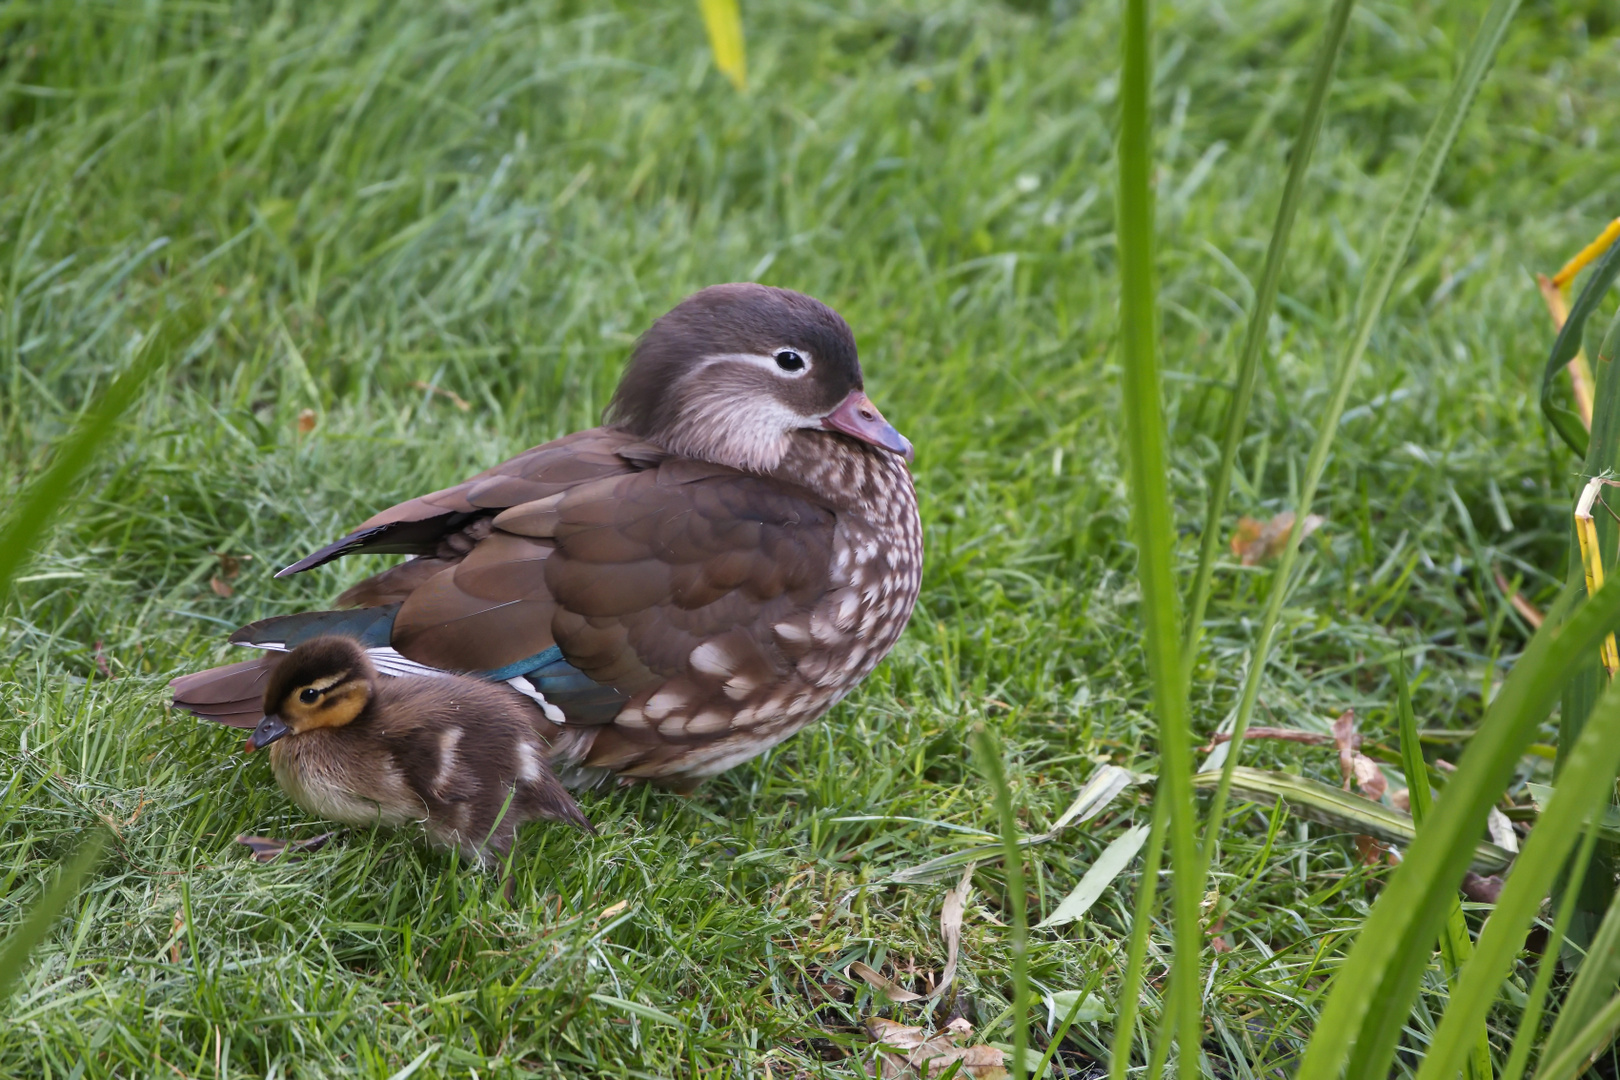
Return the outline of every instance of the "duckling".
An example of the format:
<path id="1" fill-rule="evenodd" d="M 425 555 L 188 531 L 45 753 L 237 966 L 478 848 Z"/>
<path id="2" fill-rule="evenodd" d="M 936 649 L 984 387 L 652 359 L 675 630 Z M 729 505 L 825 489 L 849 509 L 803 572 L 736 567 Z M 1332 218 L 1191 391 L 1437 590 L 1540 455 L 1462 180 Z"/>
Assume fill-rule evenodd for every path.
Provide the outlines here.
<path id="1" fill-rule="evenodd" d="M 351 638 L 322 635 L 293 648 L 271 672 L 263 700 L 264 715 L 244 745 L 245 753 L 268 746 L 273 773 L 287 795 L 305 811 L 355 826 L 422 824 L 431 842 L 458 851 L 469 861 L 486 865 L 491 853 L 505 860 L 520 824 L 538 818 L 567 822 L 591 833 L 594 829 L 553 773 L 529 703 L 499 684 L 454 674 L 381 678 L 361 645 Z"/>

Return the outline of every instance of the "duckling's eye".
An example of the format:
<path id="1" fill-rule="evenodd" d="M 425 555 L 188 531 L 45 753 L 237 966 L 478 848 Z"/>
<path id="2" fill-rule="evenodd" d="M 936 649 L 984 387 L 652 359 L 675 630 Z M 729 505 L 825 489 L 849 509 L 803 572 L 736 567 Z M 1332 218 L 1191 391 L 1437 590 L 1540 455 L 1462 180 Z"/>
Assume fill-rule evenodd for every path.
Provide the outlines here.
<path id="1" fill-rule="evenodd" d="M 798 352 L 791 350 L 782 350 L 775 354 L 774 359 L 779 368 L 788 372 L 798 372 L 804 370 L 806 365 L 804 359 Z"/>
<path id="2" fill-rule="evenodd" d="M 318 700 L 321 692 L 317 689 L 313 687 L 307 687 L 299 692 L 299 700 L 306 704 L 312 704 Z"/>

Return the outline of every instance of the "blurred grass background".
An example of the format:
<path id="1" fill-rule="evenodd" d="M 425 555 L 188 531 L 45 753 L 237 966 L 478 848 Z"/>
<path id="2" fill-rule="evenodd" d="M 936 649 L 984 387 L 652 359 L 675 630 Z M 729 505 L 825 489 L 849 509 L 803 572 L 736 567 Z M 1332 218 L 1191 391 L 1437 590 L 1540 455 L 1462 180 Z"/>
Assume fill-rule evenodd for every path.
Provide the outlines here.
<path id="1" fill-rule="evenodd" d="M 1118 13 L 1111 5 L 886 3 L 748 5 L 748 94 L 714 71 L 695 4 L 351 4 L 45 3 L 0 10 L 0 477 L 7 493 L 38 472 L 80 407 L 143 347 L 169 354 L 168 380 L 141 404 L 0 615 L 0 920 L 15 923 L 47 870 L 97 821 L 115 829 L 111 854 L 12 1002 L 0 1035 L 0 1073 L 23 1075 L 392 1075 L 427 1053 L 414 1075 L 857 1075 L 858 1019 L 887 1008 L 838 974 L 854 959 L 908 979 L 942 965 L 938 886 L 884 884 L 886 877 L 997 827 L 965 737 L 982 720 L 1007 747 L 1016 810 L 1031 832 L 1047 827 L 1099 761 L 1147 770 L 1154 751 L 1121 470 L 1112 192 Z M 380 507 L 597 420 L 636 333 L 702 284 L 752 278 L 817 294 L 855 327 L 873 398 L 914 442 L 929 552 L 922 603 L 894 657 L 823 724 L 687 799 L 636 790 L 587 797 L 600 838 L 529 828 L 514 909 L 483 879 L 397 835 L 352 835 L 300 864 L 259 867 L 231 839 L 238 833 L 315 834 L 231 735 L 164 710 L 166 678 L 223 659 L 227 630 L 258 616 L 322 604 L 371 566 L 361 559 L 283 583 L 272 572 Z M 1543 432 L 1534 395 L 1551 332 L 1531 274 L 1555 269 L 1614 215 L 1620 9 L 1588 0 L 1525 4 L 1457 146 L 1353 392 L 1264 687 L 1260 723 L 1316 728 L 1351 707 L 1372 739 L 1393 745 L 1396 716 L 1384 660 L 1399 645 L 1418 656 L 1413 695 L 1420 728 L 1466 732 L 1526 635 L 1492 578 L 1495 568 L 1543 603 L 1562 581 L 1575 461 Z M 1157 5 L 1155 106 L 1160 296 L 1181 564 L 1190 570 L 1230 372 L 1281 187 L 1322 12 L 1297 0 Z M 1478 14 L 1460 5 L 1366 3 L 1356 10 L 1292 246 L 1230 513 L 1265 519 L 1291 502 L 1369 249 Z M 1290 1068 L 1319 1004 L 1315 995 L 1376 892 L 1347 837 L 1241 802 L 1231 808 L 1214 879 L 1230 944 L 1204 993 L 1211 1061 L 1223 1076 Z M 1209 732 L 1232 708 L 1270 573 L 1222 565 L 1191 694 L 1196 730 Z M 984 867 L 966 918 L 955 1008 L 993 1038 L 1011 992 L 1001 869 Z M 1037 991 L 1076 989 L 1122 962 L 1126 900 L 1110 889 L 1085 922 L 1032 936 Z M 1130 801 L 1029 858 L 1031 922 L 1049 912 L 1106 843 L 1147 811 Z M 1333 752 L 1269 743 L 1244 758 L 1338 782 Z M 1106 1020 L 1073 1028 L 1056 1075 L 1090 1076 L 1110 1039 Z M 1419 1008 L 1399 1068 L 1412 1067 L 1433 1018 Z"/>

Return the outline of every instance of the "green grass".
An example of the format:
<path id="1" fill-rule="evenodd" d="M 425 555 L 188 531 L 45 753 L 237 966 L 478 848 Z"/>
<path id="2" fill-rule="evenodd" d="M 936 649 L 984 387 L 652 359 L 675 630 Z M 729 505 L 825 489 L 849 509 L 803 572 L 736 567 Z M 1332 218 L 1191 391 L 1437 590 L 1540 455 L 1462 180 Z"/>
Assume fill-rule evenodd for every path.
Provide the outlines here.
<path id="1" fill-rule="evenodd" d="M 1123 462 L 1113 201 L 1120 17 L 1110 4 L 748 4 L 748 95 L 712 70 L 696 6 L 397 3 L 363 5 L 44 4 L 0 11 L 0 482 L 8 493 L 39 473 L 83 406 L 149 341 L 171 365 L 23 574 L 0 624 L 0 926 L 15 927 L 89 828 L 112 826 L 108 854 L 17 988 L 0 1031 L 0 1074 L 391 1076 L 426 1054 L 414 1076 L 861 1076 L 862 1017 L 919 1018 L 839 974 L 854 959 L 889 973 L 941 968 L 938 884 L 891 885 L 889 875 L 997 831 L 997 808 L 968 748 L 975 723 L 999 741 L 1020 826 L 1043 831 L 1102 760 L 1149 772 L 1157 759 Z M 516 906 L 502 904 L 497 883 L 396 835 L 349 835 L 303 862 L 258 866 L 231 839 L 240 832 L 315 835 L 235 736 L 163 709 L 167 678 L 222 659 L 227 630 L 254 617 L 322 604 L 377 562 L 355 561 L 279 583 L 272 572 L 380 507 L 597 420 L 635 333 L 693 288 L 748 277 L 813 292 L 844 312 L 859 336 L 872 397 L 915 443 L 929 554 L 921 606 L 895 655 L 824 723 L 687 799 L 636 789 L 586 797 L 599 837 L 534 826 L 522 837 Z M 1463 131 L 1360 368 L 1316 499 L 1329 524 L 1305 543 L 1260 690 L 1256 722 L 1317 728 L 1349 706 L 1373 740 L 1395 748 L 1400 721 L 1387 656 L 1406 648 L 1418 727 L 1470 731 L 1529 635 L 1487 576 L 1495 566 L 1545 607 L 1563 582 L 1576 460 L 1544 431 L 1535 394 L 1552 334 L 1530 273 L 1553 270 L 1615 214 L 1620 26 L 1601 3 L 1526 4 Z M 1153 109 L 1158 291 L 1178 583 L 1190 583 L 1228 392 L 1321 31 L 1322 4 L 1156 5 Z M 1269 516 L 1295 500 L 1368 259 L 1480 15 L 1475 6 L 1358 5 L 1301 205 L 1227 515 Z M 1233 951 L 1204 955 L 1205 1053 L 1222 1077 L 1294 1071 L 1334 971 L 1380 889 L 1347 837 L 1241 801 L 1229 807 L 1211 880 Z M 1222 556 L 1190 681 L 1193 730 L 1209 733 L 1235 706 L 1273 578 Z M 1004 871 L 988 862 L 974 875 L 953 1009 L 1009 1045 L 1013 962 Z M 1137 879 L 1133 868 L 1077 924 L 1029 933 L 1035 993 L 1119 985 Z M 1030 926 L 1051 911 L 1108 842 L 1150 813 L 1134 791 L 1103 815 L 1026 854 Z M 1080 1020 L 1053 1061 L 1060 1075 L 1093 1076 L 1113 1039 L 1109 1020 Z M 1411 1073 L 1447 1002 L 1437 957 L 1395 1063 Z M 1259 741 L 1243 761 L 1337 781 L 1333 751 Z M 1520 957 L 1488 1028 L 1501 1063 L 1535 970 Z M 1163 952 L 1150 953 L 1141 1020 L 1151 1030 L 1165 990 Z M 227 598 L 212 591 L 218 552 L 244 559 Z M 1525 757 L 1513 781 L 1548 779 L 1547 761 Z M 1046 1048 L 1047 1007 L 1035 1002 L 1031 1045 Z"/>

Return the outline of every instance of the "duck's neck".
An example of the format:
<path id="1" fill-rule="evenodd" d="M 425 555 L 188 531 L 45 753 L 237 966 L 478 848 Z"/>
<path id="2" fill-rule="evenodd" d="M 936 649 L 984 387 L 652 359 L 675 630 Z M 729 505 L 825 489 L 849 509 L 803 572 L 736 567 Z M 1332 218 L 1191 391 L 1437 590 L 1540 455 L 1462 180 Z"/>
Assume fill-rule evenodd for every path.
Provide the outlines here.
<path id="1" fill-rule="evenodd" d="M 793 433 L 780 464 L 769 473 L 775 478 L 809 490 L 827 505 L 837 510 L 857 513 L 864 517 L 885 516 L 886 509 L 902 502 L 915 515 L 915 495 L 911 475 L 903 459 L 894 454 L 833 433 L 805 430 Z"/>

